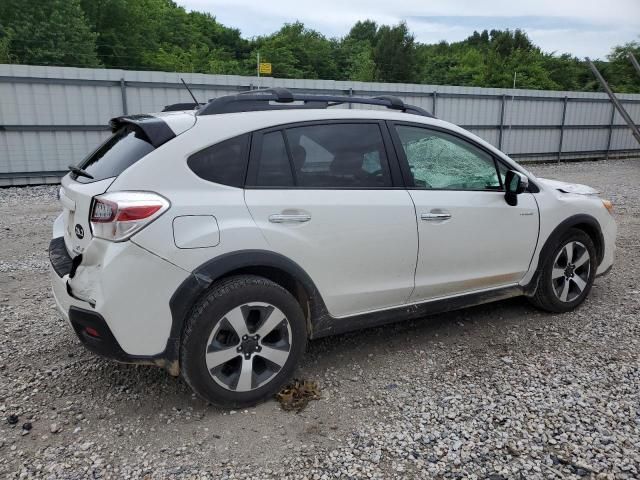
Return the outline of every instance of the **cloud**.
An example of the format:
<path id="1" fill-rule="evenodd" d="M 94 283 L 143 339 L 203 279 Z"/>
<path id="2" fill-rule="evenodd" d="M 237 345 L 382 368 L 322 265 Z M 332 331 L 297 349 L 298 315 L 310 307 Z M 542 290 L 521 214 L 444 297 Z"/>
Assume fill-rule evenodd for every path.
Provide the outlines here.
<path id="1" fill-rule="evenodd" d="M 546 51 L 567 52 L 579 56 L 604 57 L 614 45 L 638 39 L 640 32 L 640 0 L 611 0 L 607 2 L 583 0 L 542 0 L 532 1 L 496 0 L 399 0 L 392 2 L 385 0 L 282 0 L 258 3 L 254 0 L 177 0 L 189 10 L 206 11 L 216 16 L 221 23 L 240 29 L 244 37 L 269 34 L 280 28 L 283 23 L 298 20 L 330 37 L 342 37 L 357 20 L 372 19 L 379 23 L 392 24 L 405 20 L 420 42 L 457 41 L 464 39 L 475 30 L 489 29 L 520 28 L 525 29 L 534 42 Z"/>

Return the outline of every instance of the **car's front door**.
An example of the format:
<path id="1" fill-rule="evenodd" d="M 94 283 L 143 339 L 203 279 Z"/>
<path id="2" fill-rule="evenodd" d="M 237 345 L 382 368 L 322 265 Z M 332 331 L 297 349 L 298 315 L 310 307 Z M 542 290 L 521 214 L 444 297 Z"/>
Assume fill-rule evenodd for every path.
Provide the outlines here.
<path id="1" fill-rule="evenodd" d="M 418 243 L 414 208 L 410 195 L 403 186 L 397 163 L 389 162 L 386 152 L 391 143 L 383 122 L 347 122 L 306 124 L 253 133 L 245 200 L 251 214 L 271 248 L 299 264 L 315 282 L 332 316 L 342 316 L 404 304 L 414 288 L 414 274 Z"/>
<path id="2" fill-rule="evenodd" d="M 415 277 L 415 288 L 410 301 L 418 301 L 515 284 L 521 280 L 528 269 L 537 242 L 539 222 L 537 206 L 532 194 L 527 192 L 518 196 L 518 206 L 508 206 L 504 199 L 503 180 L 507 168 L 484 149 L 457 135 L 409 124 L 394 124 L 391 129 L 411 196 L 415 204 L 419 236 L 419 251 Z"/>

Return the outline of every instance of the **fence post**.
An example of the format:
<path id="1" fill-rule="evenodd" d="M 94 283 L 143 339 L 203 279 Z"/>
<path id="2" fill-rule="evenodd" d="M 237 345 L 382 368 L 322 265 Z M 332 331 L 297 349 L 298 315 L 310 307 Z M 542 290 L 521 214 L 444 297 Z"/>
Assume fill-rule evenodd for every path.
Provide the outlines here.
<path id="1" fill-rule="evenodd" d="M 506 95 L 503 94 L 501 100 L 501 104 L 500 121 L 499 130 L 498 149 L 502 150 L 503 143 L 504 125 L 505 110 L 506 100 Z"/>
<path id="2" fill-rule="evenodd" d="M 608 160 L 611 145 L 613 128 L 615 117 L 616 109 L 614 104 L 612 102 L 611 107 L 611 113 L 609 125 L 608 136 L 606 150 L 605 160 Z"/>
<path id="3" fill-rule="evenodd" d="M 640 75 L 640 65 L 635 57 L 631 51 L 628 52 L 628 57 L 634 67 L 639 75 Z"/>
<path id="4" fill-rule="evenodd" d="M 566 95 L 564 98 L 563 105 L 562 118 L 560 130 L 560 135 L 558 151 L 557 157 L 557 161 L 560 163 L 563 146 L 563 141 L 565 126 L 566 114 L 568 101 L 568 97 Z"/>
<path id="5" fill-rule="evenodd" d="M 432 115 L 436 116 L 437 100 L 437 91 L 433 91 L 433 102 Z"/>
<path id="6" fill-rule="evenodd" d="M 640 143 L 640 130 L 615 94 L 606 81 L 602 76 L 595 65 L 591 62 L 589 58 L 585 57 L 586 60 L 589 66 L 603 88 L 610 98 L 611 102 L 614 104 L 620 115 L 625 121 L 631 130 L 631 132 L 635 139 Z"/>
<path id="7" fill-rule="evenodd" d="M 353 96 L 353 88 L 351 87 L 350 86 L 348 96 L 351 97 Z M 352 109 L 352 105 L 350 102 L 348 105 L 349 110 L 350 109 Z"/>
<path id="8" fill-rule="evenodd" d="M 121 91 L 122 103 L 123 114 L 126 115 L 128 114 L 127 98 L 126 91 L 126 83 L 123 77 L 120 80 L 120 87 Z"/>

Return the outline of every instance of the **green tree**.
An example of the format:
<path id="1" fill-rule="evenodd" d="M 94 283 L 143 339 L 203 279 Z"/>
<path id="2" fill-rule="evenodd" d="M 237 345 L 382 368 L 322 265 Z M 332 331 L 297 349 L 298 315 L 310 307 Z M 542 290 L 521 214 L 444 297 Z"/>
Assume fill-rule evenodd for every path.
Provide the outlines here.
<path id="1" fill-rule="evenodd" d="M 389 82 L 411 82 L 415 80 L 415 41 L 413 36 L 409 31 L 406 23 L 402 22 L 394 27 L 384 25 L 379 28 L 376 36 L 375 45 L 373 51 L 373 59 L 375 63 L 375 76 L 378 81 Z"/>
<path id="2" fill-rule="evenodd" d="M 376 22 L 372 20 L 365 20 L 363 21 L 357 21 L 351 29 L 349 33 L 346 38 L 348 38 L 357 42 L 365 42 L 372 46 L 375 44 L 377 36 L 378 30 L 378 26 Z"/>
<path id="3" fill-rule="evenodd" d="M 554 54 L 544 54 L 543 63 L 543 67 L 548 73 L 549 77 L 560 90 L 584 90 L 589 83 L 595 80 L 592 75 L 585 62 L 569 54 L 556 55 Z"/>
<path id="4" fill-rule="evenodd" d="M 489 87 L 511 87 L 517 71 L 517 88 L 599 91 L 600 87 L 584 61 L 571 55 L 542 52 L 522 30 L 491 30 L 475 31 L 462 42 L 423 44 L 416 42 L 405 22 L 394 26 L 380 25 L 371 20 L 357 21 L 342 39 L 329 38 L 299 22 L 285 25 L 273 34 L 251 39 L 242 38 L 239 30 L 220 24 L 212 14 L 193 11 L 188 12 L 171 0 L 0 0 L 0 62 L 175 71 L 247 75 L 254 75 L 256 54 L 259 50 L 262 60 L 272 63 L 274 77 L 396 82 Z M 640 43 L 636 41 L 614 47 L 606 60 L 595 60 L 596 65 L 616 92 L 640 92 L 640 78 L 626 56 L 631 51 L 640 59 Z"/>
<path id="5" fill-rule="evenodd" d="M 639 62 L 640 60 L 640 42 L 634 41 L 620 46 L 614 47 L 608 57 L 609 62 L 603 69 L 603 74 L 608 81 L 610 85 L 616 92 L 635 93 L 640 93 L 640 74 L 635 70 L 627 54 L 632 53 Z"/>
<path id="6" fill-rule="evenodd" d="M 5 64 L 11 63 L 10 58 L 9 50 L 10 46 L 12 32 L 10 30 L 6 29 L 0 24 L 0 63 L 7 63 Z"/>
<path id="7" fill-rule="evenodd" d="M 378 27 L 374 21 L 368 20 L 363 21 L 358 21 L 351 29 L 348 35 L 341 40 L 337 51 L 337 59 L 339 74 L 338 79 L 343 80 L 366 81 L 375 81 L 375 63 L 373 57 L 373 47 L 375 44 Z"/>
<path id="8" fill-rule="evenodd" d="M 370 82 L 375 81 L 376 65 L 373 59 L 372 48 L 363 45 L 360 49 L 356 49 L 350 54 L 348 69 L 345 71 L 346 75 L 346 79 L 355 81 Z"/>
<path id="9" fill-rule="evenodd" d="M 98 34 L 98 55 L 107 67 L 156 69 L 177 71 L 180 67 L 192 71 L 206 73 L 219 73 L 222 64 L 239 63 L 249 54 L 249 42 L 241 38 L 239 30 L 222 26 L 210 13 L 188 12 L 169 0 L 81 0 L 92 26 Z M 226 66 L 221 70 L 228 71 L 230 67 Z M 212 72 L 212 68 L 219 71 Z"/>
<path id="10" fill-rule="evenodd" d="M 475 32 L 469 37 L 461 42 L 450 43 L 442 42 L 436 45 L 422 45 L 418 47 L 419 69 L 419 80 L 424 83 L 510 88 L 513 84 L 514 73 L 517 72 L 517 88 L 557 89 L 562 87 L 551 75 L 550 65 L 554 66 L 556 78 L 562 78 L 561 72 L 566 65 L 570 63 L 570 58 L 557 58 L 542 52 L 532 43 L 524 32 L 519 30 L 512 31 L 486 30 L 482 32 Z"/>
<path id="11" fill-rule="evenodd" d="M 159 17 L 161 13 L 161 2 L 145 0 L 134 1 L 124 0 L 82 0 L 82 6 L 94 31 L 98 33 L 97 50 L 99 57 L 107 68 L 145 68 L 145 53 L 159 49 L 159 45 L 157 31 L 159 27 Z M 161 58 L 166 52 L 158 52 Z"/>
<path id="12" fill-rule="evenodd" d="M 80 4 L 80 0 L 3 0 L 0 4 L 0 18 L 6 29 L 10 29 L 12 33 L 8 41 L 8 53 L 4 55 L 17 63 L 45 65 L 59 65 L 93 67 L 100 65 L 96 52 L 96 34 L 91 31 Z"/>
<path id="13" fill-rule="evenodd" d="M 335 78 L 339 75 L 335 59 L 336 51 L 339 47 L 338 42 L 328 39 L 318 32 L 307 28 L 300 21 L 290 24 L 286 24 L 277 32 L 269 36 L 257 38 L 251 55 L 254 59 L 258 50 L 263 60 L 273 64 L 273 76 L 288 78 Z"/>

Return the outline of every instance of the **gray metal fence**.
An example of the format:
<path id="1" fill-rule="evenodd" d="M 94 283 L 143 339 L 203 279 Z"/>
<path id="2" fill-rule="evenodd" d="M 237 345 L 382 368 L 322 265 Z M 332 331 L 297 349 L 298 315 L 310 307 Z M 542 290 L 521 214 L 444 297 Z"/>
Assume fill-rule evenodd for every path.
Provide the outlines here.
<path id="1" fill-rule="evenodd" d="M 298 80 L 198 74 L 12 65 L 0 65 L 0 186 L 58 182 L 69 164 L 75 164 L 108 135 L 107 123 L 110 118 L 125 114 L 159 111 L 167 104 L 190 101 L 189 95 L 180 82 L 181 76 L 187 81 L 198 98 L 202 100 L 259 87 L 282 86 L 298 92 L 372 96 L 377 95 L 396 95 L 406 102 L 423 107 L 443 119 L 463 126 L 519 160 L 538 161 L 640 155 L 640 147 L 604 93 L 566 92 L 404 84 L 373 83 L 319 80 Z M 640 94 L 618 96 L 636 123 L 640 123 Z"/>

